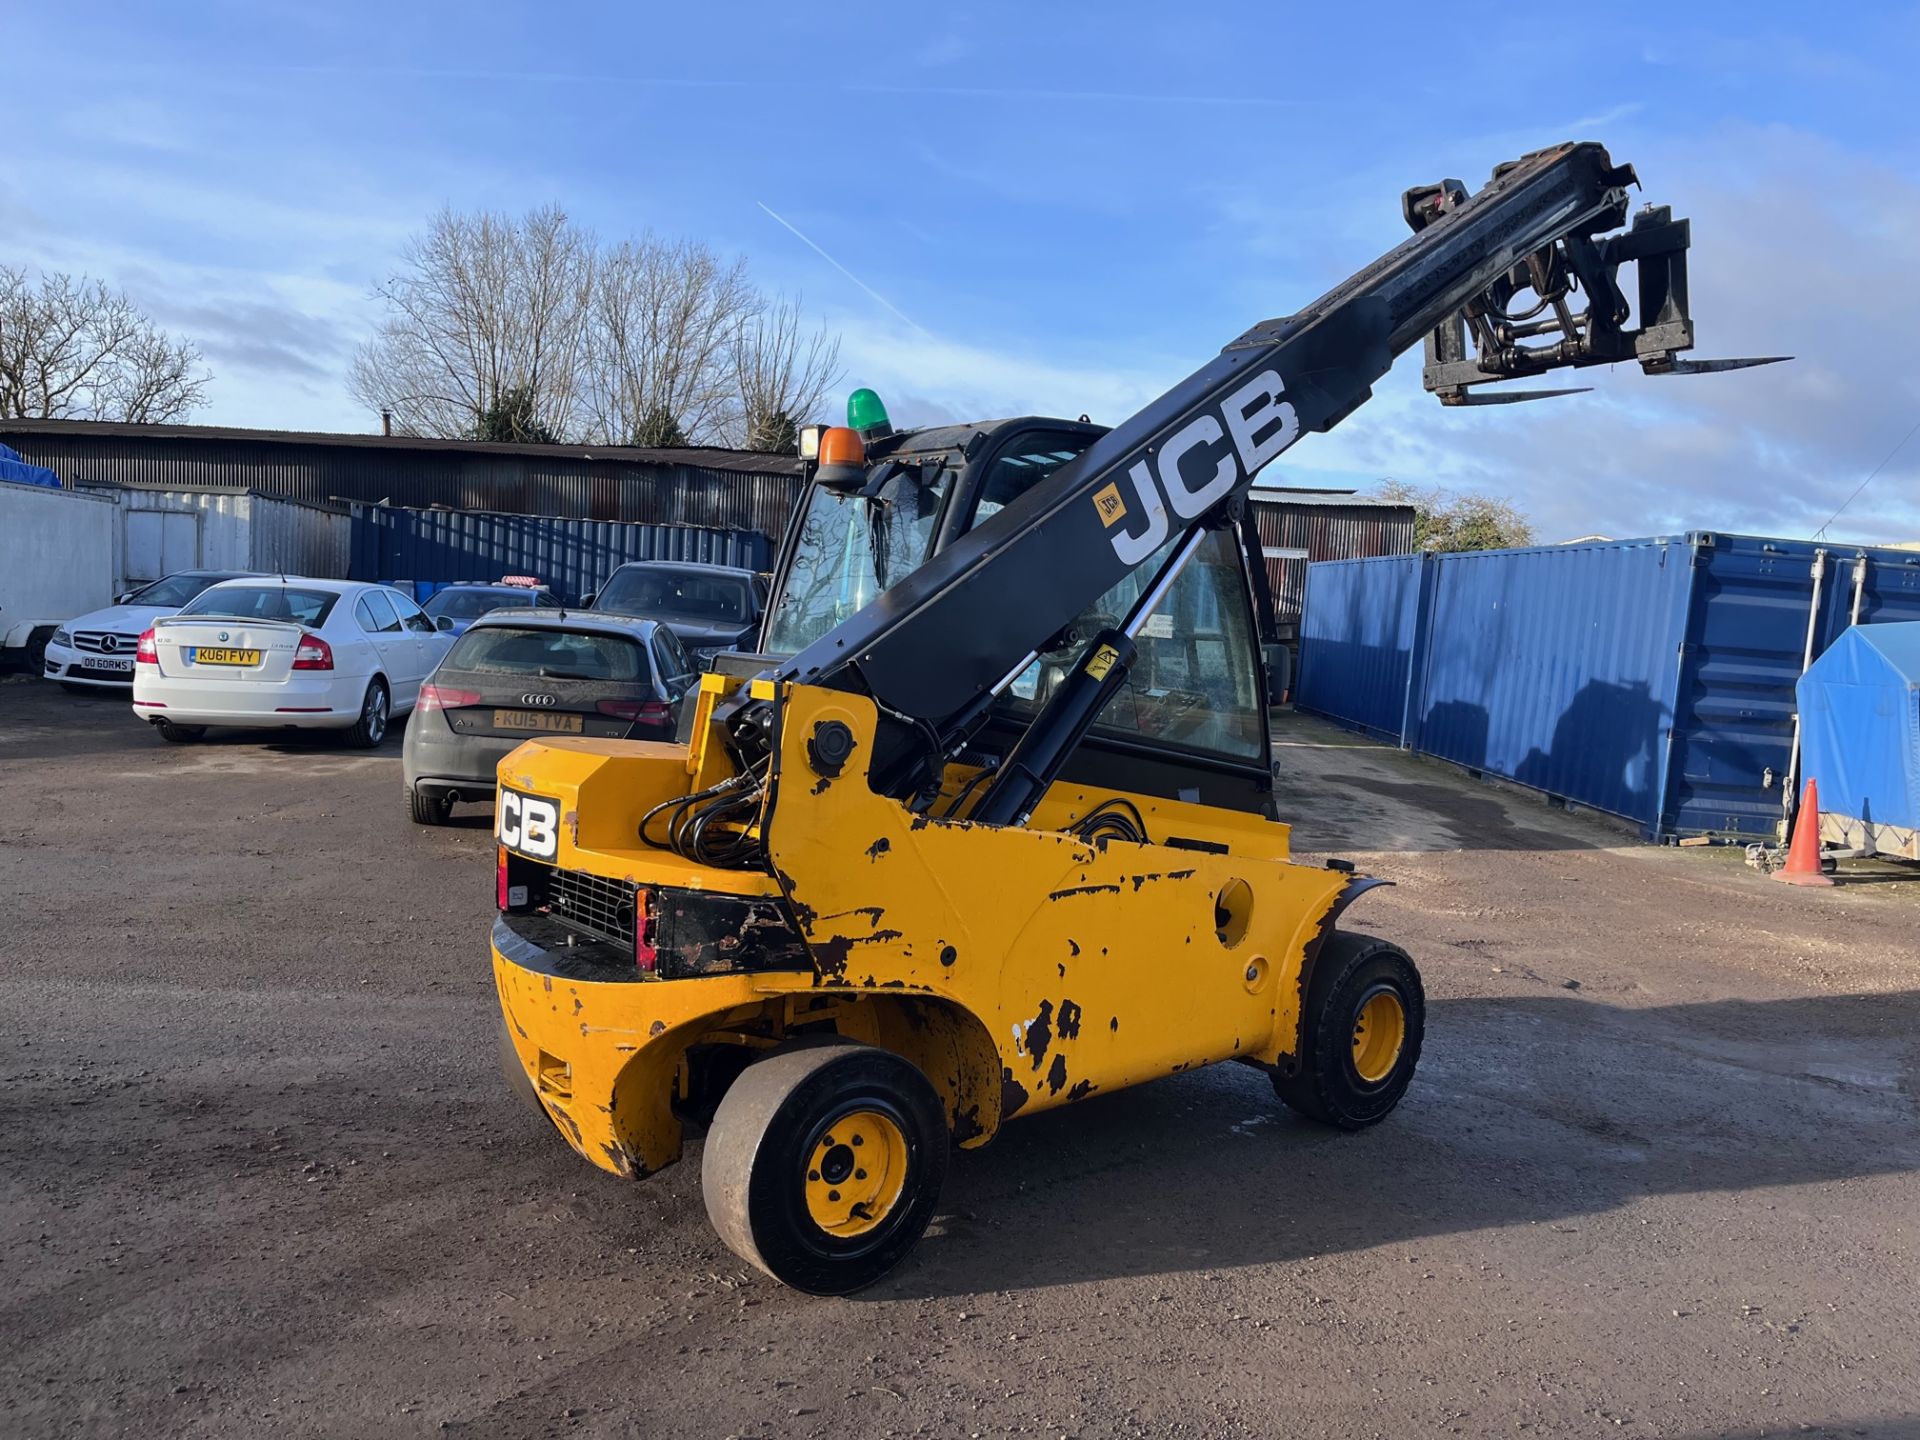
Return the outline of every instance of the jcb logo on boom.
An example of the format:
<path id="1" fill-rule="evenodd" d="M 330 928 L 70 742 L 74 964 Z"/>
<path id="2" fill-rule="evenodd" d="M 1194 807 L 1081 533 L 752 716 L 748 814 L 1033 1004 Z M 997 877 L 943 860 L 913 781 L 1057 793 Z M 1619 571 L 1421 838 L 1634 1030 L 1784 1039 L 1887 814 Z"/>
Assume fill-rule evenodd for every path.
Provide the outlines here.
<path id="1" fill-rule="evenodd" d="M 1254 472 L 1297 440 L 1301 426 L 1292 404 L 1283 399 L 1284 383 L 1276 371 L 1269 369 L 1256 374 L 1228 397 L 1218 412 L 1201 414 L 1172 435 L 1158 453 L 1156 466 L 1144 455 L 1127 469 L 1145 521 L 1144 531 L 1119 530 L 1110 537 L 1118 557 L 1129 566 L 1139 564 L 1163 545 L 1170 534 L 1169 506 L 1181 522 L 1192 522 L 1230 492 L 1244 476 Z M 1097 513 L 1109 530 L 1130 514 L 1117 482 L 1103 487 L 1093 497 Z M 1197 481 L 1187 469 L 1200 470 L 1211 459 L 1212 471 Z"/>
<path id="2" fill-rule="evenodd" d="M 497 839 L 502 846 L 535 859 L 552 860 L 557 853 L 559 810 L 558 801 L 521 793 L 502 786 L 500 791 L 497 813 Z"/>

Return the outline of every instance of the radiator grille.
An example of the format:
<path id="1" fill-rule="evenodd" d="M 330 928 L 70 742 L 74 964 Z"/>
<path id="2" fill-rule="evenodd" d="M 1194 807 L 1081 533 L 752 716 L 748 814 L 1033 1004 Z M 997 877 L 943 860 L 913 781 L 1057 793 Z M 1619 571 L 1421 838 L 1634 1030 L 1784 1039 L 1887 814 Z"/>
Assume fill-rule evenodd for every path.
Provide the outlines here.
<path id="1" fill-rule="evenodd" d="M 138 634 L 121 634 L 116 632 L 82 631 L 73 633 L 73 647 L 83 652 L 95 654 L 116 654 L 132 656 L 137 648 L 139 638 Z"/>
<path id="2" fill-rule="evenodd" d="M 636 886 L 630 881 L 613 880 L 581 871 L 555 869 L 550 872 L 547 902 L 552 914 L 566 919 L 581 930 L 602 939 L 619 942 L 631 948 L 634 941 Z"/>

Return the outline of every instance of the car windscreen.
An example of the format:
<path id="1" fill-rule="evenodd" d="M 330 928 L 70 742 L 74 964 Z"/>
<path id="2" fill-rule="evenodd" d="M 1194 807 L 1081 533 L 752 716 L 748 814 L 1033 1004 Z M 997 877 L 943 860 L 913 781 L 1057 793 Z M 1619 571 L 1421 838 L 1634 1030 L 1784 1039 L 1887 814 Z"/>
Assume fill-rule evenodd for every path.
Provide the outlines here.
<path id="1" fill-rule="evenodd" d="M 496 609 L 531 603 L 530 592 L 523 590 L 446 589 L 435 593 L 424 606 L 425 613 L 434 618 L 445 616 L 456 619 L 473 619 Z"/>
<path id="2" fill-rule="evenodd" d="M 636 567 L 617 570 L 596 600 L 593 608 L 620 613 L 721 623 L 748 623 L 753 613 L 750 589 L 744 577 L 651 567 Z"/>
<path id="3" fill-rule="evenodd" d="M 285 585 L 276 582 L 216 585 L 202 592 L 181 610 L 181 616 L 215 616 L 245 619 L 288 621 L 311 627 L 322 626 L 339 598 L 338 593 Z"/>
<path id="4" fill-rule="evenodd" d="M 146 587 L 130 597 L 127 603 L 155 607 L 176 607 L 185 605 L 212 585 L 219 583 L 222 577 L 215 575 L 178 574 L 169 576 Z"/>
<path id="5" fill-rule="evenodd" d="M 442 664 L 442 671 L 509 674 L 550 679 L 598 680 L 619 683 L 644 683 L 652 678 L 644 648 L 636 640 L 613 635 L 507 625 L 488 625 L 471 628 L 457 641 Z"/>

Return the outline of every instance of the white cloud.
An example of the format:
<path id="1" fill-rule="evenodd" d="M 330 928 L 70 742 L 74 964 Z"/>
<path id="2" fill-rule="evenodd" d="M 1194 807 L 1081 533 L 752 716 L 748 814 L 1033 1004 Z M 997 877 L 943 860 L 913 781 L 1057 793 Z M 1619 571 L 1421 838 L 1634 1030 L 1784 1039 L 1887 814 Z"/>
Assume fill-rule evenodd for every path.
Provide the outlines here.
<path id="1" fill-rule="evenodd" d="M 830 316 L 842 335 L 841 355 L 848 387 L 867 385 L 885 396 L 916 396 L 930 418 L 917 421 L 903 411 L 894 417 L 899 424 L 932 423 L 932 419 L 969 420 L 1033 414 L 1073 417 L 1085 412 L 1110 425 L 1132 414 L 1187 372 L 1178 368 L 1157 371 L 1146 368 L 1079 365 L 1037 357 L 1009 344 L 1003 349 Z"/>

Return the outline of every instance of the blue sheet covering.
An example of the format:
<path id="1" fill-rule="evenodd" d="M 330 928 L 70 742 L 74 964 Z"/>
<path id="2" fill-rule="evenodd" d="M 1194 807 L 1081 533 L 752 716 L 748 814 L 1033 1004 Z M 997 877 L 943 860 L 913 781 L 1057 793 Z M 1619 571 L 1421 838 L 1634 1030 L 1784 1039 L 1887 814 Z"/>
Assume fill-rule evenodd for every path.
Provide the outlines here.
<path id="1" fill-rule="evenodd" d="M 25 462 L 18 453 L 4 444 L 0 444 L 0 481 L 35 485 L 56 488 L 61 488 L 60 478 L 53 470 Z"/>
<path id="2" fill-rule="evenodd" d="M 1803 774 L 1817 781 L 1822 811 L 1895 826 L 1920 829 L 1920 621 L 1856 626 L 1845 632 L 1804 674 L 1797 685 L 1802 722 Z"/>

